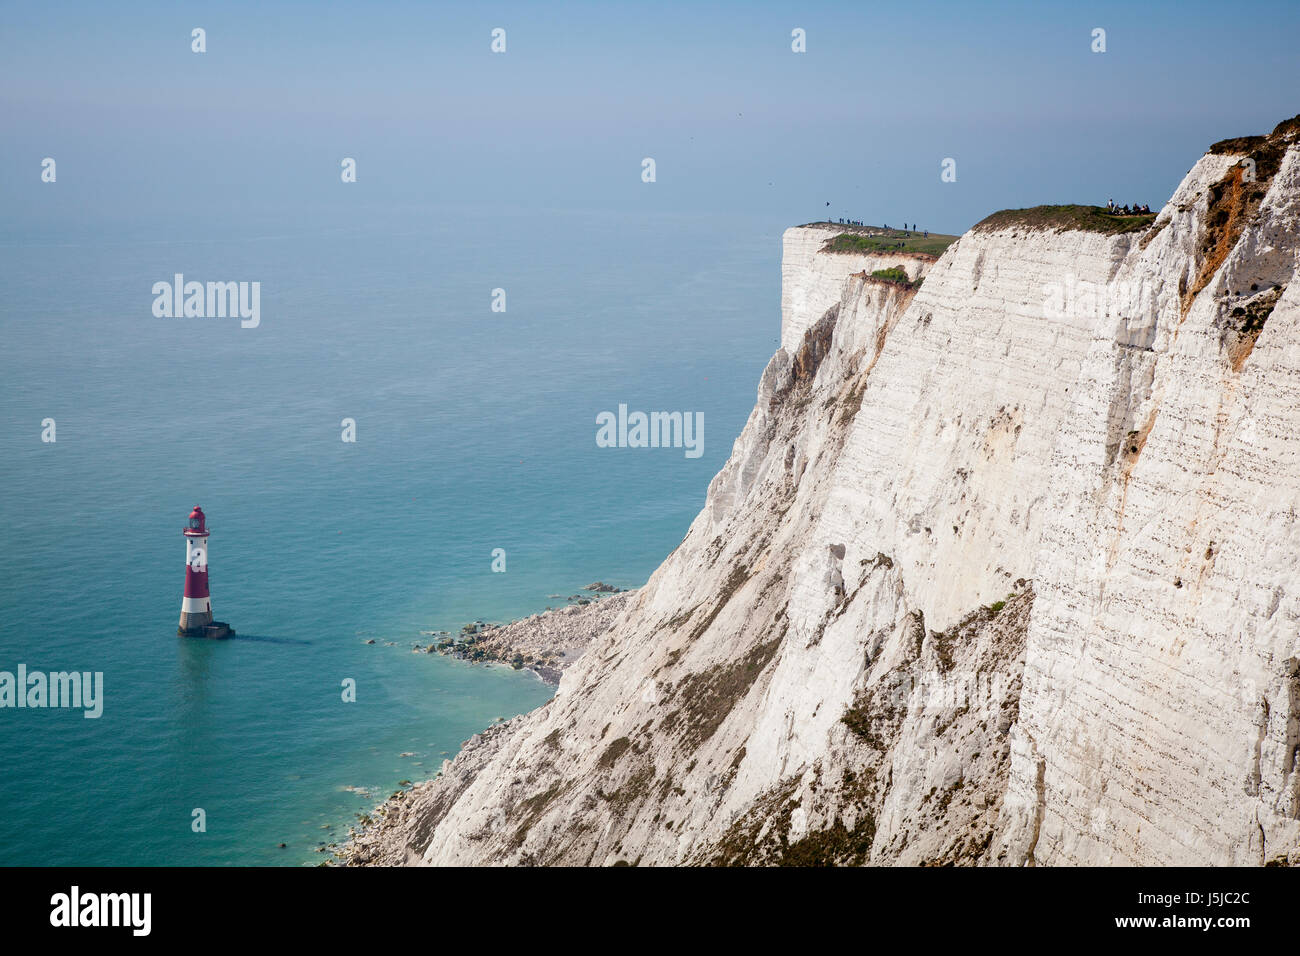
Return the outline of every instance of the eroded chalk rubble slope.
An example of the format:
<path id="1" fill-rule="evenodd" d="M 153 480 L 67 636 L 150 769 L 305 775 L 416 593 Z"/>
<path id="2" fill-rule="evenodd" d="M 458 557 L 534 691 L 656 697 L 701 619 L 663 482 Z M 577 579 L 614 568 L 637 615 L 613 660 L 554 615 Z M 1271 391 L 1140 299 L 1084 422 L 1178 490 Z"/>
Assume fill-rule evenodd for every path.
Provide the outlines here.
<path id="1" fill-rule="evenodd" d="M 958 239 L 941 258 L 824 252 L 835 227 L 795 227 L 784 234 L 782 345 L 763 372 L 754 411 L 683 542 L 567 672 L 549 704 L 475 737 L 442 774 L 388 805 L 384 821 L 353 847 L 359 861 L 432 864 L 799 863 L 1151 864 L 1300 862 L 1300 290 L 1300 122 L 1288 121 L 1270 136 L 1222 142 L 1199 160 L 1150 228 L 1115 234 L 995 216 Z M 869 274 L 900 265 L 921 288 Z"/>

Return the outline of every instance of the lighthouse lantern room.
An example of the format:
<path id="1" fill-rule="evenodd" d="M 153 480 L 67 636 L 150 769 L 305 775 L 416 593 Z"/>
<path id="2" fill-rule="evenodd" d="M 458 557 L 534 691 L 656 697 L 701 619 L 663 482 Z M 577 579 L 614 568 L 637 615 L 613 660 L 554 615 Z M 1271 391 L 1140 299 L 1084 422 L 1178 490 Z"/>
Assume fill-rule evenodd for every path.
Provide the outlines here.
<path id="1" fill-rule="evenodd" d="M 197 504 L 190 515 L 183 533 L 186 543 L 186 574 L 183 600 L 178 631 L 178 636 L 198 636 L 220 638 L 232 636 L 234 632 L 226 623 L 213 621 L 208 583 L 209 545 L 210 532 L 206 528 L 206 516 Z"/>

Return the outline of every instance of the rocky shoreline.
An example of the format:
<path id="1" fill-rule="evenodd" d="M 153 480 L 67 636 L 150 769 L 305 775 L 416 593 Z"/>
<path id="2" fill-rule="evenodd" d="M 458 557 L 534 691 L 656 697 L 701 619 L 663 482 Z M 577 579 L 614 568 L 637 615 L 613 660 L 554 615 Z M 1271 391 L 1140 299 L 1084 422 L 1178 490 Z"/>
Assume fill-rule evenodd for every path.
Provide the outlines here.
<path id="1" fill-rule="evenodd" d="M 477 663 L 505 663 L 517 669 L 531 670 L 544 682 L 558 686 L 563 672 L 579 659 L 593 640 L 609 630 L 625 609 L 633 605 L 636 592 L 597 582 L 582 589 L 594 595 L 590 598 L 574 596 L 570 605 L 549 610 L 500 626 L 478 621 L 464 627 L 460 633 L 415 649 L 425 652 L 436 652 Z M 469 763 L 477 766 L 496 739 L 521 717 L 495 722 L 462 744 L 462 749 L 453 760 L 444 760 L 435 778 L 418 782 L 402 781 L 396 791 L 367 814 L 361 814 L 343 846 L 330 845 L 327 850 L 334 855 L 321 865 L 405 865 L 420 861 L 397 857 L 393 848 L 399 844 L 388 838 L 388 832 L 405 817 L 405 810 L 412 799 L 432 788 L 440 777 Z"/>
<path id="2" fill-rule="evenodd" d="M 581 589 L 589 595 L 575 594 L 568 596 L 569 605 L 557 608 L 548 606 L 544 612 L 504 624 L 476 620 L 463 626 L 459 632 L 427 631 L 420 633 L 436 639 L 427 644 L 412 643 L 412 653 L 437 653 L 473 663 L 500 663 L 531 671 L 545 683 L 558 686 L 561 673 L 580 656 L 589 640 L 594 622 L 602 622 L 626 604 L 621 598 L 632 591 L 597 581 Z M 600 604 L 604 610 L 581 616 L 582 624 L 574 628 L 570 619 L 581 610 Z M 383 641 L 384 646 L 396 647 L 399 641 Z M 368 645 L 378 644 L 373 637 L 362 642 Z M 553 593 L 550 598 L 561 597 Z"/>
<path id="3" fill-rule="evenodd" d="M 579 658 L 594 634 L 604 630 L 627 604 L 628 591 L 598 581 L 582 589 L 591 593 L 592 597 L 570 596 L 571 605 L 552 609 L 503 625 L 476 621 L 464 626 L 459 634 L 451 635 L 441 632 L 442 639 L 432 643 L 423 650 L 477 663 L 498 662 L 508 664 L 514 668 L 530 670 L 546 683 L 557 686 L 563 672 Z"/>

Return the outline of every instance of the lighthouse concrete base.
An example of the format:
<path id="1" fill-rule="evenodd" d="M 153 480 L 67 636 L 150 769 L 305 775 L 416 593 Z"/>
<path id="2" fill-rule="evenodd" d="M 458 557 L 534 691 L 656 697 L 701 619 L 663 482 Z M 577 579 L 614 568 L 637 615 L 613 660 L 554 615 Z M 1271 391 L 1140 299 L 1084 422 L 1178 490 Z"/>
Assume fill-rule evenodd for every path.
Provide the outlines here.
<path id="1" fill-rule="evenodd" d="M 223 639 L 235 636 L 236 631 L 224 622 L 209 621 L 209 623 L 190 626 L 179 626 L 177 632 L 178 636 L 191 637 L 200 637 L 214 639 Z"/>
<path id="2" fill-rule="evenodd" d="M 200 610 L 182 610 L 179 621 L 178 633 L 184 634 L 198 632 L 208 625 L 213 624 L 213 617 L 206 599 L 197 599 L 202 601 Z"/>

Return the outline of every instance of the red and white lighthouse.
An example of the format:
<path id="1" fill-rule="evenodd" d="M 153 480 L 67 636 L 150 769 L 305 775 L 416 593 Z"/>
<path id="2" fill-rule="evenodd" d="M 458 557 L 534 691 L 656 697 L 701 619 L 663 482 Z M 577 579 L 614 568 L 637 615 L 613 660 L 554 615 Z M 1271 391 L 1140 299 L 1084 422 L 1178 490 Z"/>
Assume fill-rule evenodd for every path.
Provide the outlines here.
<path id="1" fill-rule="evenodd" d="M 227 637 L 234 633 L 225 623 L 213 621 L 208 584 L 209 540 L 210 533 L 206 528 L 206 518 L 201 508 L 196 505 L 189 517 L 187 525 L 183 530 L 186 543 L 186 574 L 183 600 L 177 636 Z"/>

